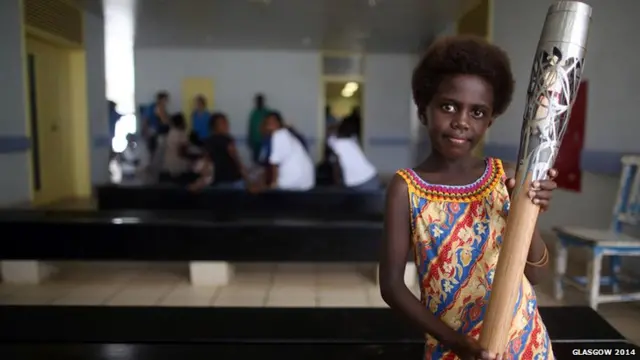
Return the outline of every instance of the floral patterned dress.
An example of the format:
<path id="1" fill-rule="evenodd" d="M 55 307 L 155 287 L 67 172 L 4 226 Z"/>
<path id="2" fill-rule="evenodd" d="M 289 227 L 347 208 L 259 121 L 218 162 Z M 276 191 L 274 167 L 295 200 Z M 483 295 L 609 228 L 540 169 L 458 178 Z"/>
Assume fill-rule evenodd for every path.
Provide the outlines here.
<path id="1" fill-rule="evenodd" d="M 486 310 L 510 204 L 509 195 L 504 182 L 506 178 L 502 163 L 499 159 L 488 158 L 486 162 L 486 168 L 482 176 L 472 184 L 463 186 L 434 185 L 422 180 L 412 169 L 404 169 L 397 172 L 407 182 L 412 228 L 411 235 L 421 288 L 421 301 L 429 310 L 448 325 L 459 332 L 476 338 L 480 335 L 484 315 Z M 507 352 L 509 360 L 550 360 L 554 358 L 549 337 L 538 311 L 536 296 L 532 286 L 527 279 L 523 277 L 514 315 Z M 426 338 L 425 360 L 454 360 L 459 358 L 428 334 Z"/>

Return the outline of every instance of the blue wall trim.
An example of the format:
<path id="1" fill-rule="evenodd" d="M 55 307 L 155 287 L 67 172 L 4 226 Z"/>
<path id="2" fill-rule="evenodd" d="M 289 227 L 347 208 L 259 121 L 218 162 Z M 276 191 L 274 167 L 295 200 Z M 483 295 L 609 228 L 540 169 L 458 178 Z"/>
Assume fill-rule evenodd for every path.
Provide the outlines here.
<path id="1" fill-rule="evenodd" d="M 16 135 L 12 136 L 0 136 L 0 154 L 15 153 L 19 153 L 27 151 L 30 148 L 31 144 L 30 138 L 23 135 Z"/>
<path id="2" fill-rule="evenodd" d="M 604 150 L 583 150 L 581 157 L 581 165 L 582 171 L 598 174 L 614 175 L 616 176 L 620 175 L 621 169 L 621 157 L 633 152 L 608 151 Z M 488 156 L 496 157 L 509 161 L 516 161 L 517 156 L 519 149 L 519 145 L 494 144 L 489 143 L 484 145 L 484 153 Z"/>
<path id="3" fill-rule="evenodd" d="M 367 144 L 374 146 L 410 146 L 410 139 L 407 137 L 403 137 L 399 136 L 395 137 L 380 137 L 372 136 L 367 139 Z M 247 137 L 243 135 L 234 135 L 235 141 L 240 144 L 247 144 Z M 318 143 L 318 139 L 313 137 L 306 137 L 307 143 L 310 145 Z"/>
<path id="4" fill-rule="evenodd" d="M 248 143 L 247 138 L 246 136 L 242 135 L 232 135 L 236 143 L 245 145 Z M 306 140 L 308 145 L 312 145 L 316 144 L 317 140 L 316 138 L 310 137 L 305 137 L 305 141 Z"/>
<path id="5" fill-rule="evenodd" d="M 374 146 L 410 146 L 410 139 L 406 137 L 379 137 L 373 136 L 368 138 L 368 144 Z"/>
<path id="6" fill-rule="evenodd" d="M 112 141 L 111 136 L 107 135 L 94 135 L 92 140 L 92 144 L 93 148 L 110 148 L 112 145 Z"/>

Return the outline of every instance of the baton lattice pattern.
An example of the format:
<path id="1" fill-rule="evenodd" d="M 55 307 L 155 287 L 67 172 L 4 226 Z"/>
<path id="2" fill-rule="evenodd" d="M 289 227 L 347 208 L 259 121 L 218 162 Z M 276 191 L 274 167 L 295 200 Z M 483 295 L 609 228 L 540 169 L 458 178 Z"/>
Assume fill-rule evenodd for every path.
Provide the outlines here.
<path id="1" fill-rule="evenodd" d="M 519 167 L 526 167 L 527 173 L 531 173 L 531 181 L 545 179 L 557 156 L 561 141 L 566 131 L 570 115 L 571 107 L 574 103 L 580 82 L 584 60 L 574 57 L 563 59 L 563 55 L 560 49 L 553 47 L 552 53 L 540 50 L 535 58 L 532 71 L 527 97 L 527 105 L 523 120 L 522 139 L 519 155 Z M 520 188 L 524 183 L 526 177 L 522 177 Z"/>

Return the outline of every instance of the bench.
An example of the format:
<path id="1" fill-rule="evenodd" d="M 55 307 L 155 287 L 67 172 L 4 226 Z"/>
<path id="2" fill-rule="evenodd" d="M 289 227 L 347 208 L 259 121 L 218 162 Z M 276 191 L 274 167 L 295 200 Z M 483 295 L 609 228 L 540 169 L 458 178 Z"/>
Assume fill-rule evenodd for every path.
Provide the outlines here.
<path id="1" fill-rule="evenodd" d="M 335 219 L 335 214 L 330 213 L 312 218 L 295 217 L 289 218 L 238 218 L 231 214 L 222 215 L 182 212 L 123 211 L 115 212 L 69 211 L 62 212 L 43 211 L 0 211 L 0 224 L 6 232 L 21 234 L 12 241 L 3 240 L 0 244 L 3 278 L 8 282 L 38 283 L 48 274 L 40 261 L 77 260 L 94 261 L 189 261 L 191 283 L 195 285 L 226 285 L 233 275 L 232 262 L 346 262 L 377 263 L 383 224 L 377 220 L 344 221 Z M 409 287 L 416 279 L 416 268 L 410 264 L 407 268 L 405 277 Z"/>
<path id="2" fill-rule="evenodd" d="M 184 189 L 170 186 L 129 186 L 108 185 L 97 187 L 98 209 L 103 210 L 126 210 L 130 209 L 147 210 L 206 210 L 217 213 L 238 213 L 244 215 L 255 215 L 259 216 L 266 213 L 274 213 L 280 216 L 294 215 L 302 213 L 315 213 L 319 210 L 337 212 L 344 218 L 361 215 L 382 215 L 384 208 L 384 193 L 380 191 L 357 193 L 338 188 L 318 188 L 303 192 L 292 192 L 274 191 L 257 194 L 252 194 L 245 191 L 232 190 L 209 189 L 196 193 L 192 193 Z"/>
<path id="3" fill-rule="evenodd" d="M 419 359 L 423 351 L 423 337 L 390 309 L 290 308 L 208 308 L 66 307 L 0 306 L 0 317 L 7 326 L 0 327 L 0 359 L 33 360 L 67 358 L 88 359 L 121 359 L 125 353 L 128 359 L 236 359 L 244 355 L 258 355 L 262 358 L 315 359 Z M 586 307 L 556 307 L 539 309 L 551 337 L 556 356 L 560 360 L 573 358 L 573 349 L 626 349 L 640 354 L 640 349 L 629 342 L 594 311 Z"/>

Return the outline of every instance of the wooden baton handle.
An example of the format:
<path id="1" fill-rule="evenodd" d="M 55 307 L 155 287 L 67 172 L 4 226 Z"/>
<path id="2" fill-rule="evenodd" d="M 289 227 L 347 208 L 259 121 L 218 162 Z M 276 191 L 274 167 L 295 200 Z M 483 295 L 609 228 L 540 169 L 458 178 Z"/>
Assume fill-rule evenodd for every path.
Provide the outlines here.
<path id="1" fill-rule="evenodd" d="M 526 177 L 524 183 L 519 191 L 515 191 L 512 198 L 505 232 L 495 273 L 489 302 L 480 337 L 480 344 L 487 350 L 495 354 L 502 354 L 507 348 L 515 307 L 522 283 L 522 279 L 532 238 L 539 213 L 539 206 L 534 204 L 528 196 L 528 192 L 531 187 L 531 173 L 523 169 L 516 176 L 516 184 L 520 184 L 522 177 Z"/>

